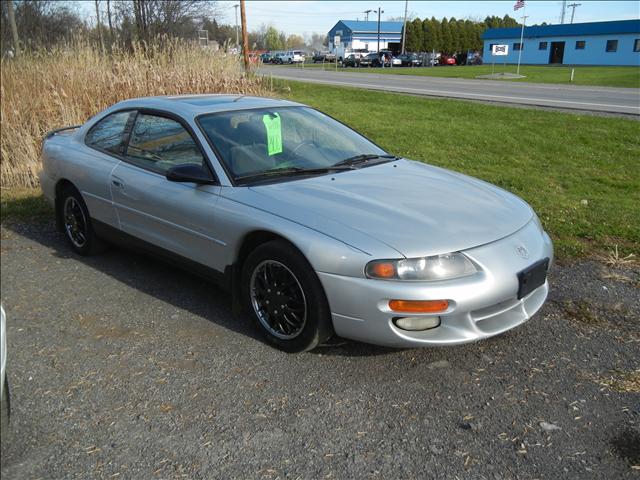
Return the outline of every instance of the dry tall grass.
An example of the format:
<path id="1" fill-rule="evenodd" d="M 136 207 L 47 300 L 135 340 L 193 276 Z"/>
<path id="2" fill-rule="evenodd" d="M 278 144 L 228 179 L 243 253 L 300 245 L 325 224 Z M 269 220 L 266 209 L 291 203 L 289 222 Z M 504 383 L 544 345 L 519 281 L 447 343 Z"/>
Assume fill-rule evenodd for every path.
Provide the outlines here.
<path id="1" fill-rule="evenodd" d="M 137 47 L 133 53 L 115 52 L 109 56 L 101 55 L 88 45 L 81 43 L 51 52 L 32 52 L 15 59 L 1 61 L 1 97 L 0 183 L 3 188 L 18 186 L 38 186 L 37 174 L 40 168 L 39 156 L 42 137 L 46 132 L 55 128 L 83 123 L 91 116 L 110 105 L 123 99 L 143 96 L 191 93 L 222 93 L 267 94 L 267 85 L 257 77 L 244 75 L 239 58 L 219 52 L 212 52 L 184 42 L 170 40 L 146 50 Z"/>

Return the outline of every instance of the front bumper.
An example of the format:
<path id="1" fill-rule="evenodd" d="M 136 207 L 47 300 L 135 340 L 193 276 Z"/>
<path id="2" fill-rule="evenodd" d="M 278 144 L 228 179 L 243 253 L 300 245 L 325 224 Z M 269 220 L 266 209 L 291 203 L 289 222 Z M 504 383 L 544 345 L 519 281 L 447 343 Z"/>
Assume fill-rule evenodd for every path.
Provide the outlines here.
<path id="1" fill-rule="evenodd" d="M 518 285 L 517 273 L 543 258 L 554 259 L 551 239 L 532 221 L 516 233 L 495 242 L 468 250 L 463 252 L 483 270 L 469 277 L 438 282 L 411 282 L 376 280 L 342 276 L 318 272 L 331 307 L 334 330 L 339 336 L 369 343 L 395 347 L 456 345 L 484 339 L 504 332 L 525 322 L 539 310 L 546 300 L 549 288 L 547 282 L 522 299 L 517 299 Z M 431 315 L 399 314 L 391 311 L 388 306 L 389 299 L 420 300 L 448 299 L 451 305 L 447 311 L 437 315 L 442 319 L 439 327 L 421 331 L 406 331 L 395 326 L 392 319 L 400 317 L 435 316 Z M 519 246 L 525 246 L 528 252 L 528 258 L 523 258 L 516 253 Z"/>

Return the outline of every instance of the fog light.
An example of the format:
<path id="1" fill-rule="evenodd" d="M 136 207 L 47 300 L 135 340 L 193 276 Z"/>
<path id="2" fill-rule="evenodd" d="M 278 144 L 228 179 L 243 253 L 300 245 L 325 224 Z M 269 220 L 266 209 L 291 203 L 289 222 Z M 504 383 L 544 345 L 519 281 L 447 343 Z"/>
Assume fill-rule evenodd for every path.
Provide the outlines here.
<path id="1" fill-rule="evenodd" d="M 413 331 L 420 331 L 435 328 L 439 326 L 441 322 L 440 317 L 434 316 L 436 317 L 406 317 L 398 318 L 394 319 L 394 322 L 397 327 L 404 330 Z"/>

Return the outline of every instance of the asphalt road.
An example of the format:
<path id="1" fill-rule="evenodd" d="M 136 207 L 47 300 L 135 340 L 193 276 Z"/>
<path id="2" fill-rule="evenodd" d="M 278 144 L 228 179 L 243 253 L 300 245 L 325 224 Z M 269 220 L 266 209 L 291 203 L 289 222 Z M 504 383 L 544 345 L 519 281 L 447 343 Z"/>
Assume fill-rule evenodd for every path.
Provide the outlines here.
<path id="1" fill-rule="evenodd" d="M 354 87 L 419 95 L 531 106 L 630 115 L 640 115 L 640 89 L 625 88 L 570 86 L 490 80 L 461 79 L 406 75 L 397 75 L 326 70 L 318 68 L 307 68 L 280 66 L 262 66 L 259 71 L 265 75 L 271 75 L 276 78 L 315 83 Z"/>
<path id="2" fill-rule="evenodd" d="M 8 318 L 8 364 L 13 396 L 12 423 L 2 425 L 1 474 L 3 479 L 68 478 L 222 478 L 226 479 L 329 478 L 463 478 L 484 479 L 637 478 L 640 455 L 640 395 L 623 387 L 622 374 L 640 368 L 640 271 L 607 268 L 591 262 L 556 267 L 551 275 L 552 297 L 540 314 L 516 330 L 488 341 L 455 348 L 392 350 L 350 342 L 335 342 L 310 353 L 287 355 L 264 344 L 249 321 L 233 319 L 228 296 L 203 280 L 147 258 L 116 249 L 85 259 L 72 254 L 52 224 L 16 225 L 2 227 L 1 260 L 2 299 Z"/>

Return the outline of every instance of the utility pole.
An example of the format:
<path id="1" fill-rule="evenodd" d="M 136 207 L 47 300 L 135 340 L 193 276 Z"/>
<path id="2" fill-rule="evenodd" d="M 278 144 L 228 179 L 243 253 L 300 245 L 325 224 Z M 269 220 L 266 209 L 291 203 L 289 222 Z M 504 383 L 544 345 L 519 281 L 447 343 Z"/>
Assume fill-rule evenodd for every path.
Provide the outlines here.
<path id="1" fill-rule="evenodd" d="M 238 22 L 238 8 L 240 5 L 238 4 L 236 4 L 233 6 L 235 10 L 235 20 L 236 40 L 236 46 L 239 46 L 239 41 Z"/>
<path id="2" fill-rule="evenodd" d="M 384 12 L 379 6 L 378 9 L 378 14 L 377 33 L 377 51 L 379 54 L 380 50 L 380 27 L 381 13 L 385 13 Z"/>
<path id="3" fill-rule="evenodd" d="M 99 1 L 95 0 L 95 5 L 97 22 L 97 26 L 99 35 L 99 39 L 102 53 L 104 55 L 105 51 L 103 35 L 101 21 L 100 22 Z"/>
<path id="4" fill-rule="evenodd" d="M 405 48 L 406 30 L 407 14 L 408 4 L 408 0 L 405 0 L 405 5 L 404 18 L 403 25 L 402 46 L 402 54 L 405 54 Z"/>
<path id="5" fill-rule="evenodd" d="M 567 0 L 563 0 L 562 5 L 561 18 L 560 23 L 563 24 L 564 24 L 565 19 L 565 15 L 567 7 Z"/>
<path id="6" fill-rule="evenodd" d="M 18 32 L 15 20 L 13 0 L 11 0 L 7 2 L 8 10 L 8 14 L 13 40 L 15 52 L 15 57 L 19 56 L 20 52 Z"/>
<path id="7" fill-rule="evenodd" d="M 245 0 L 240 0 L 241 19 L 242 25 L 242 40 L 243 48 L 242 46 L 245 69 L 245 71 L 248 71 L 250 67 L 249 60 L 247 25 L 245 6 Z"/>
<path id="8" fill-rule="evenodd" d="M 369 9 L 363 12 L 365 15 L 365 21 L 369 21 L 368 20 L 369 13 L 373 11 L 374 10 Z"/>
<path id="9" fill-rule="evenodd" d="M 518 54 L 517 76 L 518 74 L 519 76 L 520 68 L 521 56 L 524 45 L 523 42 L 523 37 L 526 20 L 529 17 L 525 15 L 526 9 L 526 3 L 523 10 L 523 11 L 521 35 L 520 40 L 520 48 Z"/>
<path id="10" fill-rule="evenodd" d="M 575 10 L 578 6 L 582 6 L 581 5 L 580 3 L 573 3 L 566 6 L 572 8 L 571 23 L 572 24 L 573 24 L 575 12 Z"/>

